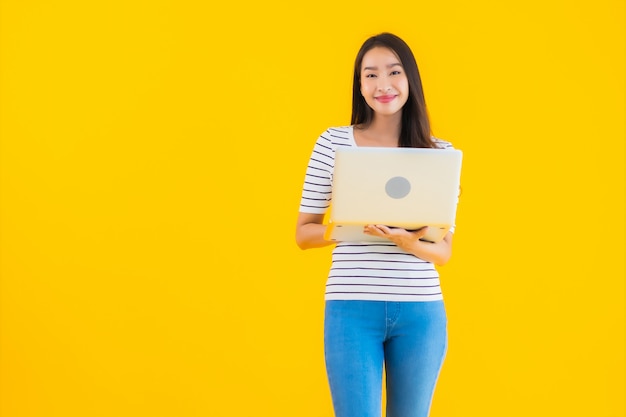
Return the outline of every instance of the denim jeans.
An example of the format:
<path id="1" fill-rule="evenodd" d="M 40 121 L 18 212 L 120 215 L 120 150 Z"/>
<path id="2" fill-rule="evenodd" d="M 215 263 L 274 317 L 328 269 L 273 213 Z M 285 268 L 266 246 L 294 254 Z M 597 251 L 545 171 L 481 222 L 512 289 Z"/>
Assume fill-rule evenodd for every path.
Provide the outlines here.
<path id="1" fill-rule="evenodd" d="M 380 417 L 382 409 L 382 377 L 384 364 L 386 379 L 386 403 L 387 417 L 427 417 L 435 387 L 447 348 L 447 321 L 443 301 L 422 302 L 344 301 L 326 301 L 324 325 L 324 334 L 326 369 L 336 417 Z"/>

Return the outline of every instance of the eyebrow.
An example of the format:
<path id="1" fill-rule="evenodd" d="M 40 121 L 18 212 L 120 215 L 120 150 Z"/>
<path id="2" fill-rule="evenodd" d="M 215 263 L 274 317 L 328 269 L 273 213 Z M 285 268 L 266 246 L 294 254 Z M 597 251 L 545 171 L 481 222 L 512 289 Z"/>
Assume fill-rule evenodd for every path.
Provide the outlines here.
<path id="1" fill-rule="evenodd" d="M 387 68 L 391 68 L 395 66 L 399 66 L 401 67 L 403 66 L 399 63 L 395 63 L 387 65 Z M 363 71 L 368 70 L 376 70 L 379 68 L 377 67 L 365 67 L 364 69 L 363 67 Z"/>

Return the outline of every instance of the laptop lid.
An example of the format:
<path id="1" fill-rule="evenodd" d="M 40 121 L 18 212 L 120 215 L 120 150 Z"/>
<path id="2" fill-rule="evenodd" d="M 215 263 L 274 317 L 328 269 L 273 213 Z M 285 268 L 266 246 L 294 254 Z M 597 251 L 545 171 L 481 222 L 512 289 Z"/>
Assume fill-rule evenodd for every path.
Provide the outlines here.
<path id="1" fill-rule="evenodd" d="M 375 241 L 384 239 L 363 234 L 363 226 L 367 224 L 381 224 L 413 230 L 429 225 L 428 233 L 423 240 L 437 242 L 441 240 L 454 224 L 459 193 L 462 151 L 454 149 L 359 147 L 344 147 L 336 149 L 332 198 L 325 238 L 329 240 L 342 241 Z"/>

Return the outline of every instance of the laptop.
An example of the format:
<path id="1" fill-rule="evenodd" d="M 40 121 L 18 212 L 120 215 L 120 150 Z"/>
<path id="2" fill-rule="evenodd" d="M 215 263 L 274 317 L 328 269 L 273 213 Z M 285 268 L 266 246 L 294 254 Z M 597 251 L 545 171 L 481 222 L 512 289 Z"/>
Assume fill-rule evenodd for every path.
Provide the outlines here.
<path id="1" fill-rule="evenodd" d="M 378 241 L 387 239 L 366 235 L 363 230 L 365 224 L 379 224 L 413 230 L 429 225 L 428 232 L 421 240 L 439 243 L 454 224 L 459 193 L 462 158 L 462 151 L 455 149 L 365 147 L 343 147 L 336 150 L 333 178 L 332 200 L 327 219 L 327 228 L 324 236 L 326 240 L 338 241 Z"/>

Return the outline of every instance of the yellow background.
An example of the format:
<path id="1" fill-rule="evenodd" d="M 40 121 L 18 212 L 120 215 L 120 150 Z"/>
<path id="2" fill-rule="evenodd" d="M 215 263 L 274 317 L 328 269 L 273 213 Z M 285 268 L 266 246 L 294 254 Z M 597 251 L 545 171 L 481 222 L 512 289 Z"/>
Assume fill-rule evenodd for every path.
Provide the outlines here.
<path id="1" fill-rule="evenodd" d="M 300 251 L 294 243 L 294 229 L 305 166 L 316 137 L 329 126 L 349 124 L 352 64 L 359 45 L 370 35 L 387 30 L 397 33 L 412 46 L 421 70 L 435 134 L 464 151 L 463 193 L 459 209 L 453 261 L 440 269 L 449 318 L 450 346 L 433 404 L 432 417 L 520 416 L 624 417 L 624 1 L 369 1 L 266 2 L 2 0 L 0 14 L 1 255 L 0 411 L 1 417 L 106 416 L 332 416 L 323 363 L 322 332 L 324 285 L 330 250 Z"/>

